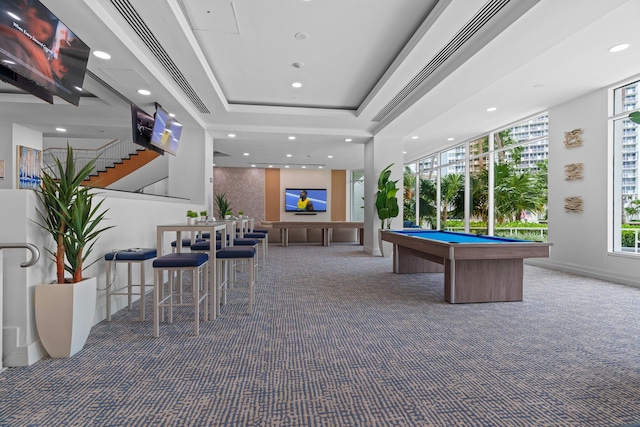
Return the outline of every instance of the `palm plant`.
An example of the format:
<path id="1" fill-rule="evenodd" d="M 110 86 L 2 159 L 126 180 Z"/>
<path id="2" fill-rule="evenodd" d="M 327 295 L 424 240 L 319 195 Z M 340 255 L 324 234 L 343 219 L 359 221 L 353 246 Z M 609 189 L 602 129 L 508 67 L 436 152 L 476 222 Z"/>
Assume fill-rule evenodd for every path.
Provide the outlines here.
<path id="1" fill-rule="evenodd" d="M 456 211 L 461 209 L 464 210 L 464 175 L 460 173 L 451 173 L 441 178 L 441 227 L 445 229 L 450 210 Z"/>
<path id="2" fill-rule="evenodd" d="M 105 218 L 106 210 L 99 212 L 103 201 L 93 204 L 94 195 L 89 187 L 83 187 L 82 182 L 90 174 L 97 159 L 93 159 L 76 172 L 76 165 L 74 160 L 72 148 L 67 144 L 67 155 L 64 165 L 59 159 L 55 159 L 55 170 L 43 170 L 42 187 L 36 191 L 43 207 L 37 211 L 40 221 L 36 223 L 49 233 L 56 243 L 55 251 L 47 250 L 56 264 L 56 279 L 58 284 L 65 283 L 65 271 L 71 274 L 71 282 L 76 283 L 83 280 L 82 274 L 85 262 L 88 258 L 99 235 L 113 226 L 100 228 L 100 224 Z"/>
<path id="3" fill-rule="evenodd" d="M 225 218 L 226 215 L 230 215 L 232 211 L 231 205 L 225 193 L 220 193 L 215 195 L 217 211 L 220 218 Z"/>

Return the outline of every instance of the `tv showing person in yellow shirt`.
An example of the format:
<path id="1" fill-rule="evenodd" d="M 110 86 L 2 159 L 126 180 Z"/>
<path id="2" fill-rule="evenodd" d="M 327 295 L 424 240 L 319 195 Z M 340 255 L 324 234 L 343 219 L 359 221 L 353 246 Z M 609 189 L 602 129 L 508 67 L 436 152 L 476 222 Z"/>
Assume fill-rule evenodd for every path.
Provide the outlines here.
<path id="1" fill-rule="evenodd" d="M 307 191 L 305 190 L 301 190 L 300 193 L 300 197 L 297 203 L 297 207 L 299 211 L 308 211 L 306 212 L 314 211 L 314 208 L 313 204 L 311 200 L 307 198 Z"/>

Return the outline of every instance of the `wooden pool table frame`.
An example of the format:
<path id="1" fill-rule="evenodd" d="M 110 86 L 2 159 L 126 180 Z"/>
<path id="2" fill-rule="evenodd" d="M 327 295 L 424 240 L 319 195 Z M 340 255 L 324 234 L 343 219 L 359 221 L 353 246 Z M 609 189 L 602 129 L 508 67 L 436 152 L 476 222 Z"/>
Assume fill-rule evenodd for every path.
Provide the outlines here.
<path id="1" fill-rule="evenodd" d="M 493 243 L 453 243 L 382 230 L 382 240 L 393 243 L 393 272 L 400 274 L 407 273 L 444 272 L 444 286 L 445 300 L 451 303 L 465 303 L 519 301 L 523 300 L 523 258 L 549 257 L 551 243 L 545 243 L 521 241 Z"/>

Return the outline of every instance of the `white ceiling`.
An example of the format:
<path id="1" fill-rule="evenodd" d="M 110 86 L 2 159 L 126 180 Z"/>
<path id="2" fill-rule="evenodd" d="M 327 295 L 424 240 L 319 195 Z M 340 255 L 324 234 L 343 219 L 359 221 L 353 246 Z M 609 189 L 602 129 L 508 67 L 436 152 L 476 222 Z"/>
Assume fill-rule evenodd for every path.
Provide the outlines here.
<path id="1" fill-rule="evenodd" d="M 101 144 L 104 140 L 131 137 L 129 100 L 153 114 L 155 101 L 171 112 L 186 126 L 201 126 L 214 136 L 214 149 L 228 156 L 215 156 L 216 166 L 246 167 L 320 166 L 332 169 L 356 169 L 364 167 L 364 144 L 376 135 L 395 136 L 404 148 L 407 162 L 432 151 L 465 140 L 492 129 L 502 127 L 583 94 L 640 73 L 640 33 L 637 29 L 640 4 L 637 0 L 393 0 L 93 0 L 41 0 L 93 49 L 109 52 L 113 58 L 107 61 L 91 56 L 84 88 L 94 96 L 82 98 L 79 108 L 57 99 L 52 106 L 7 85 L 0 85 L 0 114 L 5 118 L 43 132 L 49 144 L 56 138 L 81 138 Z M 438 56 L 469 23 L 478 22 L 477 13 L 493 8 L 498 12 L 433 68 Z M 608 53 L 609 46 L 630 42 L 631 48 L 616 54 Z M 153 94 L 147 97 L 136 94 L 137 89 L 148 88 Z M 55 132 L 57 125 L 68 129 L 63 137 Z M 425 75 L 402 92 L 422 70 Z M 304 84 L 297 90 L 290 85 L 295 80 Z M 497 107 L 494 113 L 485 112 L 487 107 Z M 147 45 L 139 36 L 146 32 Z"/>

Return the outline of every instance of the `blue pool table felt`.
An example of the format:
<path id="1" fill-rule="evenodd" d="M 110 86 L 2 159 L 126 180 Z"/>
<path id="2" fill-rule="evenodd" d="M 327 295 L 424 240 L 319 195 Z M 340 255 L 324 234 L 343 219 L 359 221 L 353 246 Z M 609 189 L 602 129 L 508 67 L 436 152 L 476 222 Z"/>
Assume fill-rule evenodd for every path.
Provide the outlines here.
<path id="1" fill-rule="evenodd" d="M 522 240 L 491 236 L 480 236 L 473 234 L 447 231 L 431 230 L 410 230 L 396 231 L 394 230 L 395 233 L 402 234 L 413 237 L 421 238 L 451 243 L 493 243 L 497 244 L 504 243 L 529 242 L 526 240 Z"/>

